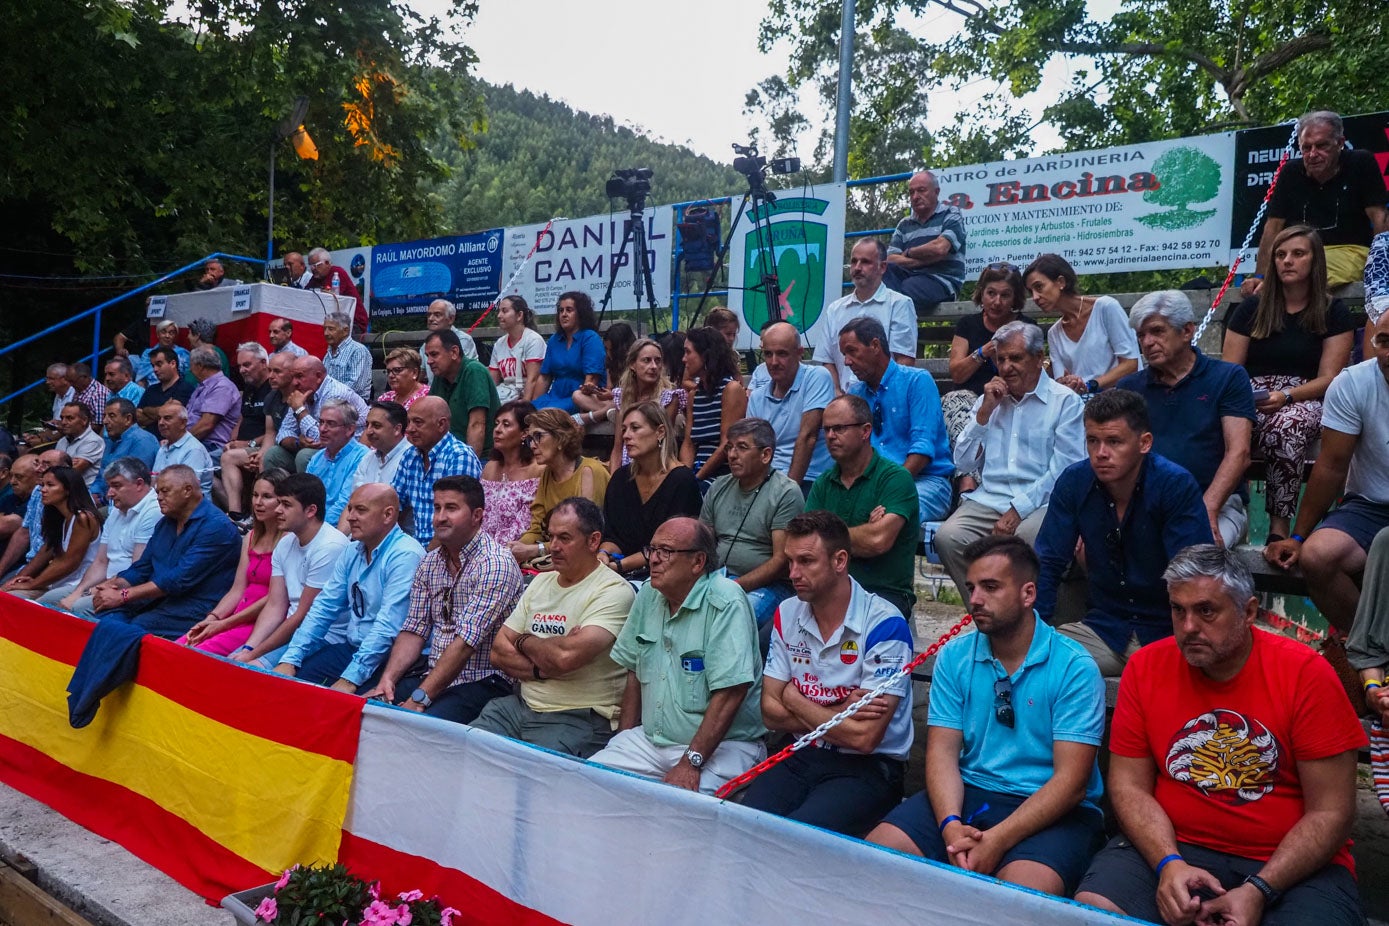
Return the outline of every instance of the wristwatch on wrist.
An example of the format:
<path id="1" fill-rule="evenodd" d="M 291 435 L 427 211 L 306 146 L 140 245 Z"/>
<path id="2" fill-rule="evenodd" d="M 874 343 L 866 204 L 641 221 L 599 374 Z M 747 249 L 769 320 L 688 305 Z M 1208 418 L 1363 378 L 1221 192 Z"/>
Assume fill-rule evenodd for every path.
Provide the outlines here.
<path id="1" fill-rule="evenodd" d="M 427 708 L 432 705 L 433 700 L 421 687 L 417 687 L 411 695 L 411 700 L 422 707 Z"/>
<path id="2" fill-rule="evenodd" d="M 1282 892 L 1275 889 L 1266 881 L 1257 874 L 1248 875 L 1243 883 L 1252 885 L 1263 895 L 1266 909 L 1270 908 L 1277 904 L 1282 898 Z"/>
<path id="3" fill-rule="evenodd" d="M 685 752 L 684 758 L 687 760 L 691 767 L 697 770 L 701 769 L 705 763 L 705 757 L 699 752 L 690 749 Z"/>
<path id="4" fill-rule="evenodd" d="M 1101 388 L 1097 379 L 1089 379 L 1086 383 L 1088 393 L 1093 394 L 1100 392 Z"/>

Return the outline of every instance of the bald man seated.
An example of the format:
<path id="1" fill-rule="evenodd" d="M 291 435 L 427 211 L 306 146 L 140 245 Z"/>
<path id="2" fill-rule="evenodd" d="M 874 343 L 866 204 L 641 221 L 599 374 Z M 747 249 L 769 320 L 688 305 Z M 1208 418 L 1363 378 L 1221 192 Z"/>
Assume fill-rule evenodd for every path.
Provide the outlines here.
<path id="1" fill-rule="evenodd" d="M 175 640 L 184 634 L 212 609 L 232 585 L 241 553 L 240 533 L 227 516 L 204 497 L 197 472 L 185 464 L 171 464 L 159 472 L 154 488 L 162 516 L 138 560 L 126 569 L 91 589 L 93 611 L 98 619 L 117 619 L 132 623 L 157 636 Z"/>
<path id="2" fill-rule="evenodd" d="M 400 500 L 395 490 L 385 484 L 371 483 L 355 489 L 349 500 L 345 516 L 352 542 L 339 558 L 334 572 L 316 598 L 275 669 L 278 673 L 353 693 L 377 686 L 389 653 L 406 620 L 413 577 L 425 552 L 422 546 L 398 527 Z"/>

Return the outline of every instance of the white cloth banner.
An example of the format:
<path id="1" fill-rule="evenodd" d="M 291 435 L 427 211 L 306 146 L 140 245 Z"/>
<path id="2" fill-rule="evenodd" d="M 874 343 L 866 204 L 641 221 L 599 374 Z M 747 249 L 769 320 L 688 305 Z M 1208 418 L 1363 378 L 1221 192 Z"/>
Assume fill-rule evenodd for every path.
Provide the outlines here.
<path id="1" fill-rule="evenodd" d="M 466 727 L 371 703 L 364 710 L 344 843 L 371 842 L 378 862 L 393 854 L 413 877 L 436 864 L 464 877 L 430 882 L 425 892 L 471 892 L 473 921 L 552 922 L 589 926 L 628 923 L 705 926 L 710 923 L 806 924 L 921 921 L 1002 926 L 1042 923 L 1114 923 L 1122 920 L 1095 910 L 896 853 L 795 822 L 572 759 Z"/>
<path id="2" fill-rule="evenodd" d="M 976 278 L 986 264 L 1005 261 L 1022 268 L 1041 253 L 1059 253 L 1081 274 L 1223 266 L 1231 246 L 1229 239 L 1234 187 L 1234 132 L 1088 151 L 940 169 L 941 201 L 961 209 L 967 229 L 966 281 Z"/>
<path id="3" fill-rule="evenodd" d="M 500 295 L 521 294 L 539 316 L 553 316 L 559 295 L 567 291 L 585 291 L 598 309 L 612 274 L 617 273 L 609 309 L 621 311 L 638 308 L 633 295 L 634 275 L 631 263 L 635 251 L 632 241 L 623 246 L 630 215 L 625 212 L 556 221 L 542 237 L 545 223 L 506 228 L 501 281 L 508 281 L 540 238 L 536 251 L 510 289 Z M 646 259 L 657 307 L 670 305 L 673 210 L 668 206 L 656 206 L 645 209 Z M 645 291 L 641 294 L 641 307 L 649 306 Z"/>
<path id="4" fill-rule="evenodd" d="M 766 219 L 758 230 L 750 203 L 733 232 L 728 254 L 729 282 L 728 307 L 740 315 L 742 323 L 736 345 L 740 350 L 760 346 L 759 331 L 770 316 L 764 278 L 774 273 L 781 293 L 776 317 L 793 324 L 804 333 L 813 330 L 825 306 L 841 296 L 844 276 L 845 184 L 829 184 L 798 189 L 776 191 L 777 201 L 757 217 Z"/>

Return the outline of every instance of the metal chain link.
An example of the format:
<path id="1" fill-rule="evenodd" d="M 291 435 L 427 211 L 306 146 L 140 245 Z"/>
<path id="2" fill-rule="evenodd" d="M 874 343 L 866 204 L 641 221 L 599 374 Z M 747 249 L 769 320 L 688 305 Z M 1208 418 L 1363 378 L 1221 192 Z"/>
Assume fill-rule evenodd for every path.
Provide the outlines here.
<path id="1" fill-rule="evenodd" d="M 515 270 L 508 281 L 500 289 L 498 299 L 492 303 L 488 307 L 468 329 L 469 334 L 480 325 L 484 319 L 493 312 L 501 300 L 521 274 L 532 258 L 536 253 L 545 234 L 549 232 L 554 223 L 563 219 L 565 217 L 556 216 L 549 220 L 537 235 L 536 239 L 528 253 Z"/>

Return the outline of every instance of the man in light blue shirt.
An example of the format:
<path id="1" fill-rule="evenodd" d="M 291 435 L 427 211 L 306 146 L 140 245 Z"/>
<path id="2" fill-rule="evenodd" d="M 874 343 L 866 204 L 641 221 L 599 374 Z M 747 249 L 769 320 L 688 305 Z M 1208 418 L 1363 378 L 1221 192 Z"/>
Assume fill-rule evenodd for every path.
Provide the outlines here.
<path id="1" fill-rule="evenodd" d="M 346 516 L 353 544 L 339 557 L 334 572 L 310 608 L 274 671 L 352 693 L 375 686 L 384 668 L 386 659 L 406 619 L 414 574 L 425 552 L 422 546 L 398 527 L 399 497 L 390 486 L 369 483 L 353 492 Z"/>
<path id="2" fill-rule="evenodd" d="M 860 380 L 849 392 L 866 400 L 872 412 L 872 446 L 887 459 L 903 466 L 914 477 L 919 501 L 919 515 L 922 522 L 942 520 L 949 512 L 952 496 L 951 478 L 954 468 L 938 390 L 930 374 L 920 369 L 898 365 L 888 353 L 886 334 L 879 320 L 866 316 L 851 320 L 840 333 L 840 347 L 846 363 Z"/>
<path id="3" fill-rule="evenodd" d="M 1068 466 L 1085 458 L 1084 403 L 1077 393 L 1051 379 L 1043 369 L 1044 338 L 1039 326 L 1016 320 L 1000 327 L 992 338 L 999 375 L 988 381 L 955 445 L 954 464 L 959 471 L 981 473 L 981 486 L 963 495 L 960 505 L 937 531 L 934 542 L 942 562 L 965 600 L 965 547 L 989 533 L 1016 535 L 1035 546 L 1055 481 Z"/>
<path id="4" fill-rule="evenodd" d="M 133 367 L 127 356 L 116 356 L 106 362 L 103 368 L 105 384 L 111 395 L 129 400 L 133 404 L 137 405 L 144 393 L 144 387 L 136 382 Z"/>
<path id="5" fill-rule="evenodd" d="M 357 412 L 346 400 L 330 399 L 322 404 L 318 416 L 318 425 L 323 446 L 309 461 L 306 472 L 317 477 L 323 482 L 326 493 L 325 523 L 337 526 L 354 486 L 354 477 L 362 459 L 370 452 L 366 446 L 352 437 L 357 425 Z"/>
<path id="6" fill-rule="evenodd" d="M 1048 893 L 1070 895 L 1085 872 L 1104 823 L 1099 806 L 1103 786 L 1096 759 L 1104 728 L 1104 685 L 1096 665 L 1080 645 L 1056 632 L 1033 611 L 1039 567 L 1035 552 L 1020 538 L 991 534 L 967 548 L 969 607 L 979 632 L 953 640 L 941 650 L 932 673 L 926 763 L 926 790 L 907 799 L 867 836 L 869 841 Z"/>
<path id="7" fill-rule="evenodd" d="M 748 397 L 747 418 L 761 418 L 771 424 L 776 437 L 772 468 L 788 475 L 791 480 L 801 484 L 803 494 L 808 493 L 810 484 L 832 465 L 825 443 L 822 425 L 823 411 L 835 395 L 832 379 L 826 368 L 801 363 L 800 333 L 791 324 L 780 322 L 766 327 L 761 337 L 764 362 L 752 373 Z"/>
<path id="8" fill-rule="evenodd" d="M 180 402 L 170 400 L 159 408 L 158 428 L 163 437 L 152 470 L 155 476 L 171 465 L 186 465 L 197 475 L 204 498 L 210 498 L 214 467 L 214 463 L 206 447 L 188 429 L 188 409 Z"/>

